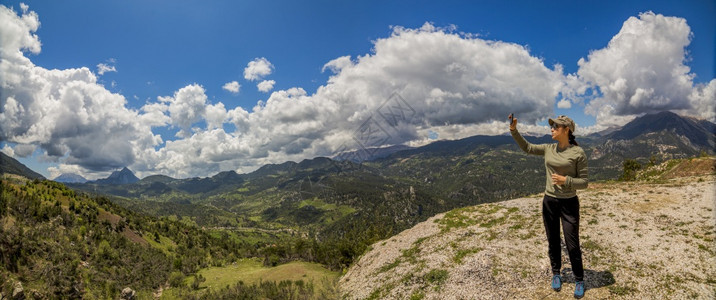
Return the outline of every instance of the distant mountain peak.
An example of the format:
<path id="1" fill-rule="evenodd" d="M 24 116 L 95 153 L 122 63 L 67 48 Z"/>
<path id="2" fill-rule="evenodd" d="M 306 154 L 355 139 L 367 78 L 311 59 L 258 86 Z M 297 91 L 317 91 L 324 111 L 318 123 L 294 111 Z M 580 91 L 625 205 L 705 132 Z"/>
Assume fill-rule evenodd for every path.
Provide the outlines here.
<path id="1" fill-rule="evenodd" d="M 685 136 L 695 145 L 706 148 L 713 149 L 714 145 L 714 124 L 707 121 L 699 121 L 694 118 L 681 116 L 675 113 L 668 111 L 664 111 L 656 113 L 649 114 L 636 118 L 619 129 L 603 136 L 607 139 L 622 140 L 629 140 L 642 135 L 655 132 L 669 131 L 681 136 Z"/>
<path id="2" fill-rule="evenodd" d="M 84 183 L 88 181 L 87 179 L 80 175 L 72 173 L 64 173 L 60 175 L 53 179 L 53 181 L 64 183 Z"/>
<path id="3" fill-rule="evenodd" d="M 104 179 L 100 179 L 94 182 L 100 184 L 129 184 L 137 182 L 139 180 L 131 170 L 125 167 L 119 171 L 115 171 L 108 177 Z"/>

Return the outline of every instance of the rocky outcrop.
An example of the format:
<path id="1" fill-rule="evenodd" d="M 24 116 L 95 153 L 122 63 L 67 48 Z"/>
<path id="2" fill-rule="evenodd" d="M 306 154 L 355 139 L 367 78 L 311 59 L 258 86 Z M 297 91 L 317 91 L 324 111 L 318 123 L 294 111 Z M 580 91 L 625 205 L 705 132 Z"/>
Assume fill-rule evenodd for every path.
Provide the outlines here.
<path id="1" fill-rule="evenodd" d="M 135 291 L 128 287 L 126 287 L 121 291 L 120 298 L 120 299 L 125 300 L 130 300 L 135 299 Z"/>
<path id="2" fill-rule="evenodd" d="M 21 282 L 17 281 L 14 285 L 11 299 L 16 300 L 20 300 L 25 299 L 25 294 L 24 289 Z"/>
<path id="3" fill-rule="evenodd" d="M 378 242 L 351 267 L 341 280 L 341 288 L 346 299 L 544 299 L 571 299 L 574 281 L 565 248 L 563 255 L 563 273 L 566 282 L 562 292 L 555 292 L 548 286 L 551 275 L 541 216 L 541 194 L 530 197 L 457 209 L 434 217 L 386 240 Z M 590 298 L 633 299 L 716 298 L 716 250 L 712 247 L 716 236 L 716 175 L 680 177 L 654 182 L 592 183 L 589 189 L 580 193 L 581 215 L 580 234 L 587 286 L 586 296 Z"/>

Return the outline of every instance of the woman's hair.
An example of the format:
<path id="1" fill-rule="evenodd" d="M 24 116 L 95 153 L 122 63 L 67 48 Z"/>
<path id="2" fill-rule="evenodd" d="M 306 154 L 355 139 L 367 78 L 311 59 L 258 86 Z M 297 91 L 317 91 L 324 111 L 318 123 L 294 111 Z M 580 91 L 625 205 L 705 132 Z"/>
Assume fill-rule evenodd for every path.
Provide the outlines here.
<path id="1" fill-rule="evenodd" d="M 571 130 L 568 129 L 568 133 L 569 143 L 573 145 L 578 146 L 578 142 L 577 144 L 576 139 Z"/>

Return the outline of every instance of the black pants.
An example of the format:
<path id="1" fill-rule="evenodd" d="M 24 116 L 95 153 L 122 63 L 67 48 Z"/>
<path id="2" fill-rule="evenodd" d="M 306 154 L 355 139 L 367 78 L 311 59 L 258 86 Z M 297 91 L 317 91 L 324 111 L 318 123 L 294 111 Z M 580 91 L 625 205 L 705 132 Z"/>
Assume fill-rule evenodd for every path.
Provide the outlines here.
<path id="1" fill-rule="evenodd" d="M 543 201 L 543 219 L 549 246 L 549 255 L 553 274 L 560 274 L 561 268 L 560 221 L 561 220 L 565 240 L 573 272 L 577 281 L 582 281 L 584 274 L 582 259 L 582 255 L 579 240 L 579 201 L 577 196 L 565 199 L 560 199 L 545 195 Z"/>

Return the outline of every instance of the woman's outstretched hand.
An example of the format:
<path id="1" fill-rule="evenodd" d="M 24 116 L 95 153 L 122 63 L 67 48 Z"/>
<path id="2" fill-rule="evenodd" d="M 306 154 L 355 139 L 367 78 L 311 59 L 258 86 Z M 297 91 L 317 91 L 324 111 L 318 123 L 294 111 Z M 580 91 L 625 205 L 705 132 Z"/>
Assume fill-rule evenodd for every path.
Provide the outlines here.
<path id="1" fill-rule="evenodd" d="M 511 114 L 507 117 L 511 119 L 510 130 L 512 131 L 516 130 L 517 123 L 517 119 L 515 118 L 514 118 L 513 114 Z"/>

